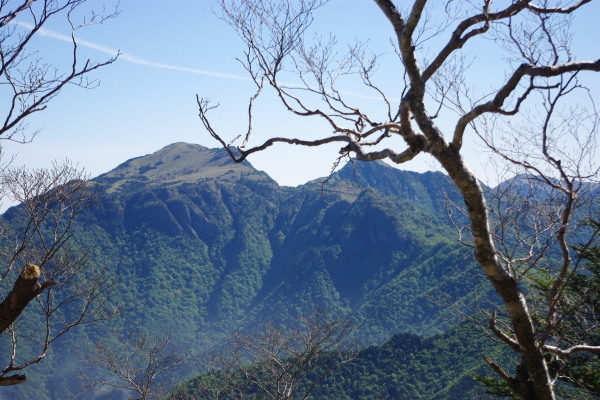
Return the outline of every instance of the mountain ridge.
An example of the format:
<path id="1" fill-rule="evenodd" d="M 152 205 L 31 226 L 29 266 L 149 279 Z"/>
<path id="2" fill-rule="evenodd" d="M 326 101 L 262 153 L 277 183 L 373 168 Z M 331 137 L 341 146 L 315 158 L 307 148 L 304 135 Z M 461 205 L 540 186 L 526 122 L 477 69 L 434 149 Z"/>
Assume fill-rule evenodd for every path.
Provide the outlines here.
<path id="1" fill-rule="evenodd" d="M 345 166 L 322 185 L 313 181 L 296 187 L 281 186 L 249 163 L 234 163 L 224 150 L 183 143 L 174 143 L 152 154 L 132 159 L 91 180 L 99 200 L 73 224 L 73 244 L 89 251 L 90 267 L 106 269 L 106 278 L 118 283 L 112 301 L 127 305 L 127 310 L 110 327 L 100 324 L 70 337 L 69 347 L 102 335 L 110 337 L 112 328 L 157 334 L 168 333 L 170 325 L 178 327 L 172 338 L 175 344 L 197 352 L 208 349 L 232 331 L 257 326 L 270 319 L 289 326 L 318 307 L 328 310 L 334 318 L 351 319 L 360 325 L 356 332 L 357 343 L 379 344 L 398 332 L 411 332 L 427 336 L 443 332 L 463 317 L 448 310 L 455 304 L 474 306 L 478 296 L 489 296 L 489 288 L 475 264 L 471 250 L 457 243 L 453 226 L 448 221 L 442 203 L 453 194 L 453 187 L 443 174 L 402 171 L 380 163 L 356 163 Z M 40 400 L 51 399 L 38 394 L 52 389 L 55 398 L 72 398 L 78 386 L 55 388 L 49 374 L 77 361 L 61 358 L 59 353 L 74 353 L 57 345 L 56 356 L 41 364 L 30 385 L 15 389 L 19 398 L 27 398 L 33 391 Z M 13 219 L 18 208 L 3 216 Z"/>
<path id="2" fill-rule="evenodd" d="M 469 252 L 447 239 L 453 234 L 440 207 L 446 197 L 433 189 L 452 190 L 446 178 L 442 173 L 421 174 L 398 170 L 382 163 L 356 163 L 356 170 L 347 165 L 332 175 L 329 181 L 322 185 L 311 182 L 295 187 L 281 187 L 263 172 L 257 171 L 249 163 L 235 164 L 224 150 L 176 142 L 150 155 L 131 159 L 93 181 L 104 189 L 103 205 L 86 216 L 85 224 L 101 227 L 116 239 L 127 236 L 126 243 L 142 240 L 150 245 L 145 236 L 164 235 L 163 243 L 184 238 L 203 248 L 203 263 L 212 271 L 203 273 L 216 277 L 205 298 L 206 320 L 219 325 L 225 320 L 242 317 L 248 322 L 259 315 L 288 317 L 290 295 L 307 312 L 310 301 L 301 300 L 302 287 L 314 293 L 323 304 L 352 314 L 363 309 L 365 314 L 384 306 L 377 299 L 376 291 L 395 303 L 402 303 L 388 286 L 396 279 L 395 287 L 402 284 L 401 276 L 419 271 L 412 263 L 425 263 L 439 252 L 450 254 Z M 377 335 L 382 341 L 399 328 L 392 310 L 384 312 L 387 328 Z M 409 320 L 424 322 L 421 317 L 415 319 L 404 312 Z M 278 309 L 273 304 L 289 304 Z M 428 301 L 424 298 L 418 302 L 423 305 Z M 108 224 L 108 215 L 115 221 Z M 463 263 L 467 255 L 459 257 Z"/>

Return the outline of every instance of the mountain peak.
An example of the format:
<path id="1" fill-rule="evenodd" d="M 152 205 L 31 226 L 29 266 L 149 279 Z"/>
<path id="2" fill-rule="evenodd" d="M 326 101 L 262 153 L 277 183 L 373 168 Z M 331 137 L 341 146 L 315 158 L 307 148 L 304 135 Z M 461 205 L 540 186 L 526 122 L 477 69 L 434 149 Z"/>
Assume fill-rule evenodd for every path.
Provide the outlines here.
<path id="1" fill-rule="evenodd" d="M 409 201 L 416 201 L 438 216 L 445 213 L 441 204 L 445 199 L 445 194 L 455 193 L 455 188 L 447 176 L 440 172 L 428 172 L 422 173 L 397 169 L 381 161 L 363 161 L 353 160 L 332 175 L 327 179 L 314 180 L 310 183 L 322 183 L 324 190 L 342 194 L 347 197 L 353 198 L 366 188 L 371 188 L 383 195 L 390 196 Z"/>
<path id="2" fill-rule="evenodd" d="M 223 149 L 212 149 L 196 144 L 177 142 L 169 145 L 151 154 L 131 159 L 123 163 L 111 171 L 93 179 L 110 185 L 109 191 L 114 191 L 124 186 L 155 184 L 171 185 L 217 179 L 228 181 L 238 181 L 242 175 L 246 178 L 255 179 L 269 179 L 265 174 L 255 169 L 248 163 L 235 163 Z"/>

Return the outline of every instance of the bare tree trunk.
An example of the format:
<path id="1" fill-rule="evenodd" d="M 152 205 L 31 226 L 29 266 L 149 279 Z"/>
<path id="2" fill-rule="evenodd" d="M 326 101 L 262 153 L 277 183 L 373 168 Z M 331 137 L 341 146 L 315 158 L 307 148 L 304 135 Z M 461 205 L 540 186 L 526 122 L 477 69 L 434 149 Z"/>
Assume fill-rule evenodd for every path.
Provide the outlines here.
<path id="1" fill-rule="evenodd" d="M 554 399 L 553 386 L 549 379 L 548 367 L 541 348 L 538 345 L 533 322 L 530 317 L 526 301 L 519 288 L 517 282 L 507 269 L 503 267 L 496 256 L 496 251 L 490 230 L 488 210 L 482 189 L 474 175 L 469 171 L 460 155 L 449 147 L 446 151 L 435 156 L 444 167 L 461 192 L 469 215 L 474 240 L 475 256 L 484 271 L 485 275 L 502 298 L 505 305 L 512 324 L 521 356 L 522 363 L 528 373 L 517 373 L 516 378 L 510 378 L 507 382 L 513 391 L 524 399 Z"/>
<path id="2" fill-rule="evenodd" d="M 11 291 L 0 305 L 0 332 L 4 332 L 16 319 L 22 312 L 30 302 L 46 288 L 54 284 L 54 282 L 46 282 L 42 284 L 38 282 L 40 271 L 39 267 L 33 264 L 26 264 L 15 283 Z"/>

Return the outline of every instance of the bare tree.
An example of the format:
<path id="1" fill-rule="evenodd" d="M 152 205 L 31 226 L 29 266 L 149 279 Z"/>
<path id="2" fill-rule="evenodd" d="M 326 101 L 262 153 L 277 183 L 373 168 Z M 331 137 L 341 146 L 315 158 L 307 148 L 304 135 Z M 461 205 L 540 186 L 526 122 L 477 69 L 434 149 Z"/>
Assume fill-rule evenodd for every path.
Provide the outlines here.
<path id="1" fill-rule="evenodd" d="M 277 143 L 313 146 L 340 143 L 340 158 L 350 156 L 363 161 L 386 159 L 397 164 L 408 162 L 421 154 L 430 154 L 449 175 L 461 193 L 469 221 L 469 233 L 463 240 L 471 246 L 484 274 L 502 299 L 506 322 L 502 324 L 495 312 L 489 317 L 492 333 L 521 356 L 516 375 L 511 375 L 491 359 L 488 363 L 518 397 L 525 399 L 554 399 L 557 376 L 552 374 L 547 365 L 552 356 L 568 357 L 577 353 L 599 354 L 600 346 L 579 343 L 566 348 L 551 339 L 561 319 L 555 306 L 563 294 L 574 267 L 569 242 L 573 237 L 571 219 L 586 181 L 598 181 L 598 165 L 594 155 L 598 116 L 594 108 L 569 107 L 572 98 L 583 99 L 590 94 L 579 81 L 586 71 L 600 71 L 600 61 L 577 61 L 570 47 L 572 15 L 585 9 L 590 0 L 550 1 L 517 0 L 496 4 L 489 0 L 461 2 L 416 0 L 401 10 L 390 0 L 373 0 L 391 31 L 397 80 L 404 79 L 404 87 L 395 93 L 377 82 L 377 67 L 382 58 L 369 53 L 361 43 L 351 46 L 348 52 L 339 56 L 335 39 L 309 42 L 307 33 L 316 10 L 324 5 L 325 0 L 274 1 L 270 0 L 220 0 L 223 18 L 236 30 L 248 49 L 240 60 L 256 85 L 256 91 L 249 101 L 247 128 L 238 147 L 221 135 L 208 116 L 215 106 L 206 99 L 198 97 L 199 114 L 204 127 L 238 162 Z M 519 251 L 503 246 L 509 242 L 509 233 L 494 229 L 494 219 L 480 183 L 463 159 L 464 141 L 470 135 L 478 136 L 500 159 L 535 178 L 537 187 L 549 188 L 555 202 L 547 205 L 547 212 L 539 219 L 534 211 L 526 216 L 539 230 L 527 237 L 517 237 Z M 297 116 L 321 118 L 333 132 L 312 140 L 295 137 L 277 137 L 252 145 L 253 105 L 269 87 L 286 109 Z M 505 76 L 498 79 L 493 90 L 487 93 L 477 89 L 481 77 L 469 68 L 468 45 L 484 38 L 493 39 L 499 63 L 503 59 Z M 551 270 L 552 282 L 544 318 L 535 318 L 528 297 L 528 279 L 543 265 Z M 354 76 L 380 99 L 381 113 L 368 112 L 343 90 L 343 81 Z M 503 202 L 495 212 L 508 216 L 497 227 L 509 227 L 511 215 Z M 447 127 L 435 123 L 441 114 L 454 122 Z M 545 232 L 540 220 L 551 216 L 552 224 Z M 445 14 L 441 21 L 431 17 L 434 9 Z M 437 49 L 431 40 L 434 36 L 443 42 Z M 495 71 L 487 71 L 492 82 Z M 289 83 L 291 73 L 297 82 Z"/>
<path id="2" fill-rule="evenodd" d="M 121 336 L 119 343 L 99 342 L 92 346 L 94 349 L 83 361 L 90 365 L 99 368 L 103 373 L 109 375 L 104 379 L 99 379 L 89 376 L 82 377 L 87 386 L 99 390 L 108 387 L 125 391 L 128 395 L 135 394 L 138 400 L 162 399 L 168 392 L 168 388 L 158 384 L 157 378 L 183 362 L 188 355 L 171 346 L 171 334 L 160 337 L 155 337 L 144 334 L 135 335 L 131 334 L 125 337 Z"/>
<path id="3" fill-rule="evenodd" d="M 100 274 L 89 269 L 84 272 L 85 256 L 69 246 L 72 222 L 89 204 L 91 197 L 83 174 L 67 162 L 46 170 L 29 171 L 24 168 L 10 168 L 4 163 L 0 168 L 0 200 L 21 203 L 21 207 L 12 210 L 11 219 L 5 217 L 0 228 L 0 256 L 3 260 L 0 274 L 0 292 L 3 300 L 0 306 L 0 332 L 10 343 L 7 364 L 0 371 L 0 385 L 23 383 L 26 379 L 22 373 L 14 374 L 43 359 L 51 343 L 74 327 L 106 318 L 106 309 L 100 304 L 109 284 L 100 279 Z M 101 23 L 116 15 L 118 11 L 97 13 L 85 9 L 86 0 L 0 0 L 0 106 L 2 113 L 0 124 L 0 140 L 10 140 L 24 143 L 32 140 L 37 132 L 28 130 L 27 120 L 34 114 L 45 109 L 50 101 L 68 84 L 90 89 L 98 83 L 87 78 L 89 73 L 115 61 L 116 57 L 100 62 L 80 59 L 76 36 L 77 30 L 88 25 Z M 35 39 L 49 22 L 66 21 L 71 31 L 72 49 L 64 65 L 55 65 L 47 62 L 36 48 Z M 35 320 L 35 328 L 18 318 L 31 302 L 39 305 L 27 316 L 29 322 Z M 19 272 L 15 270 L 21 265 L 25 267 Z"/>
<path id="4" fill-rule="evenodd" d="M 256 333 L 235 333 L 223 346 L 224 350 L 212 357 L 209 372 L 204 375 L 189 388 L 183 387 L 174 395 L 176 399 L 196 398 L 207 399 L 245 399 L 256 398 L 277 400 L 296 399 L 307 399 L 314 388 L 321 380 L 336 368 L 354 359 L 355 353 L 351 350 L 348 338 L 352 328 L 348 322 L 329 319 L 326 313 L 320 311 L 307 318 L 301 318 L 299 327 L 287 329 L 278 328 L 270 321 Z"/>
<path id="5" fill-rule="evenodd" d="M 545 300 L 554 289 L 555 279 L 546 269 L 536 276 L 534 282 L 534 287 L 541 300 L 535 307 L 542 311 L 536 315 L 538 325 L 544 329 L 543 333 L 549 335 L 554 346 L 550 359 L 550 368 L 557 378 L 568 384 L 564 385 L 568 395 L 574 392 L 578 395 L 572 397 L 595 398 L 600 395 L 600 357 L 596 354 L 585 352 L 575 352 L 571 355 L 569 349 L 575 348 L 583 343 L 591 344 L 600 343 L 600 246 L 599 241 L 600 225 L 599 221 L 586 221 L 595 231 L 590 241 L 579 247 L 575 247 L 574 265 L 565 281 L 567 281 L 556 301 L 549 304 Z M 543 319 L 550 313 L 554 318 L 551 325 Z"/>
<path id="6" fill-rule="evenodd" d="M 28 131 L 27 118 L 36 113 L 45 109 L 47 105 L 68 83 L 85 88 L 97 87 L 97 82 L 88 78 L 89 73 L 115 61 L 116 57 L 100 62 L 93 62 L 89 59 L 80 60 L 76 36 L 77 30 L 89 25 L 101 23 L 115 16 L 117 12 L 105 12 L 98 14 L 91 10 L 86 16 L 80 17 L 87 0 L 0 0 L 0 92 L 2 112 L 0 123 L 0 138 L 24 142 L 30 141 L 35 135 L 36 131 L 32 132 Z M 65 18 L 71 29 L 72 46 L 71 59 L 67 60 L 65 68 L 47 63 L 33 47 L 33 40 L 49 21 L 59 20 Z"/>
<path id="7" fill-rule="evenodd" d="M 57 339 L 75 327 L 105 319 L 112 313 L 105 303 L 107 291 L 112 287 L 100 272 L 89 268 L 85 269 L 87 255 L 69 245 L 73 220 L 89 205 L 92 198 L 85 175 L 67 162 L 48 170 L 43 169 L 31 171 L 24 168 L 9 168 L 0 173 L 0 184 L 5 192 L 5 197 L 21 203 L 20 207 L 12 209 L 0 226 L 0 256 L 2 267 L 0 278 L 0 287 L 3 300 L 0 304 L 0 332 L 10 343 L 7 363 L 0 371 L 0 385 L 11 385 L 25 382 L 26 376 L 18 372 L 44 359 L 51 344 Z M 30 302 L 35 305 L 28 314 L 25 323 L 19 318 Z M 16 270 L 21 265 L 26 265 L 21 271 Z"/>

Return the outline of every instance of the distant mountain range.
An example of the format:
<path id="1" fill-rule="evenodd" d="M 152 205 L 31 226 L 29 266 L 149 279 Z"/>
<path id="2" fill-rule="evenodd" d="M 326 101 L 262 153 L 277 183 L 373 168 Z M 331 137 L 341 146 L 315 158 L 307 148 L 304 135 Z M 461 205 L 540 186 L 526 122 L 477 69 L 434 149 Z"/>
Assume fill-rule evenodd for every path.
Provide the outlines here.
<path id="1" fill-rule="evenodd" d="M 206 349 L 232 330 L 251 327 L 271 318 L 285 325 L 320 306 L 337 317 L 353 319 L 359 326 L 356 339 L 363 344 L 380 344 L 398 332 L 431 335 L 444 332 L 463 318 L 453 307 L 472 307 L 480 296 L 489 296 L 489 290 L 473 260 L 471 250 L 459 244 L 443 208 L 447 198 L 457 199 L 455 189 L 444 174 L 438 172 L 418 173 L 398 170 L 381 162 L 349 163 L 327 179 L 315 181 L 296 187 L 281 187 L 265 173 L 257 170 L 247 162 L 235 164 L 223 149 L 210 149 L 194 144 L 175 143 L 147 156 L 132 159 L 91 181 L 100 199 L 78 220 L 74 230 L 76 244 L 90 251 L 91 263 L 106 268 L 107 278 L 119 281 L 113 302 L 126 305 L 126 311 L 111 327 L 157 333 L 174 330 L 174 341 L 198 351 Z M 31 382 L 16 389 L 23 396 L 35 391 L 37 400 L 71 398 L 77 390 L 73 381 L 57 388 L 49 371 L 61 371 L 71 361 L 60 355 L 65 346 L 75 348 L 96 335 L 112 335 L 106 325 L 80 330 L 55 348 L 53 355 L 28 376 Z M 3 217 L 9 220 L 14 213 L 10 208 Z"/>

